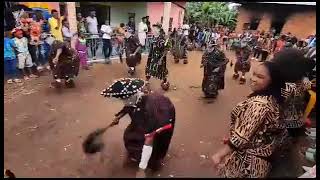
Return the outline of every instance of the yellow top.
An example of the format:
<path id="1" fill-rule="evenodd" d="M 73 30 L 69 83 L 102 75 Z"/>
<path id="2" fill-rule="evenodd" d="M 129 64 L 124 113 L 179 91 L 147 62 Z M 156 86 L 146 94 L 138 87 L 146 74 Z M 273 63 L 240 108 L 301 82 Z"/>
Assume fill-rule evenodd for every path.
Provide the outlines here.
<path id="1" fill-rule="evenodd" d="M 58 27 L 58 20 L 54 18 L 53 17 L 49 18 L 48 22 L 50 26 L 50 32 L 55 38 L 55 39 L 63 42 L 63 38 L 61 28 L 62 30 L 62 21 L 64 18 L 64 16 L 61 16 L 60 19 L 60 25 L 58 29 L 55 28 Z"/>

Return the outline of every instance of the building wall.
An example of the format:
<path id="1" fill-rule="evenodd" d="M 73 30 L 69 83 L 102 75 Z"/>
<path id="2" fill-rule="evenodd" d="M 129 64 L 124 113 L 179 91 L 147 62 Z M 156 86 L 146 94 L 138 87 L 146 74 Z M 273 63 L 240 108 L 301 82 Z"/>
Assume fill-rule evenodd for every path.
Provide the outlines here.
<path id="1" fill-rule="evenodd" d="M 269 13 L 264 13 L 262 17 L 259 25 L 257 30 L 261 31 L 265 31 L 265 32 L 269 30 L 270 30 L 272 21 L 272 15 Z"/>
<path id="2" fill-rule="evenodd" d="M 310 35 L 316 33 L 316 11 L 306 11 L 308 12 L 303 12 L 294 14 L 288 18 L 288 19 L 282 30 L 283 34 L 284 33 L 290 32 L 299 38 L 308 38 L 306 37 Z"/>
<path id="3" fill-rule="evenodd" d="M 154 24 L 156 24 L 158 21 L 160 24 L 161 20 L 162 15 L 163 17 L 164 3 L 162 2 L 148 2 L 147 5 L 147 13 L 149 17 L 149 22 L 150 20 L 151 25 Z"/>
<path id="4" fill-rule="evenodd" d="M 111 26 L 119 26 L 120 23 L 124 23 L 127 24 L 129 20 L 129 14 L 127 13 L 135 13 L 135 17 L 136 31 L 138 27 L 138 25 L 141 21 L 141 18 L 145 16 L 147 16 L 147 3 L 145 2 L 125 2 L 127 3 L 121 2 L 113 2 L 109 4 L 111 5 L 110 13 L 110 22 Z"/>
<path id="5" fill-rule="evenodd" d="M 314 10 L 310 10 L 301 12 L 292 13 L 288 18 L 282 29 L 281 33 L 285 33 L 290 32 L 294 35 L 299 38 L 305 38 L 309 35 L 314 34 L 316 31 L 316 13 L 315 8 Z M 266 31 L 270 30 L 271 27 L 272 13 L 264 12 L 254 12 L 254 10 L 251 10 L 240 7 L 239 12 L 239 14 L 237 20 L 236 33 L 240 33 L 244 30 L 242 30 L 244 22 L 245 23 L 249 23 L 250 21 L 250 17 L 253 16 L 257 16 L 258 14 L 262 15 L 262 18 L 259 25 L 257 30 L 261 31 L 262 30 Z"/>
<path id="6" fill-rule="evenodd" d="M 180 7 L 173 3 L 172 3 L 171 7 L 170 18 L 173 18 L 172 27 L 173 28 L 177 28 L 181 26 L 182 26 L 183 22 L 183 17 L 184 17 L 183 15 L 184 9 Z"/>
<path id="7" fill-rule="evenodd" d="M 148 3 L 147 4 L 147 8 L 149 19 L 151 24 L 154 24 L 158 22 L 161 22 L 161 18 L 163 15 L 164 7 L 164 3 L 162 2 L 150 2 Z M 184 9 L 173 3 L 171 3 L 170 18 L 173 18 L 172 27 L 173 28 L 178 28 L 180 24 L 181 27 L 183 23 L 184 12 Z M 184 2 L 180 2 L 178 3 L 182 6 L 185 6 L 186 3 Z"/>
<path id="8" fill-rule="evenodd" d="M 250 20 L 251 15 L 252 13 L 248 10 L 244 8 L 240 7 L 239 6 L 239 11 L 237 19 L 237 24 L 235 30 L 236 33 L 242 33 L 243 31 L 243 25 L 244 23 L 248 23 Z"/>

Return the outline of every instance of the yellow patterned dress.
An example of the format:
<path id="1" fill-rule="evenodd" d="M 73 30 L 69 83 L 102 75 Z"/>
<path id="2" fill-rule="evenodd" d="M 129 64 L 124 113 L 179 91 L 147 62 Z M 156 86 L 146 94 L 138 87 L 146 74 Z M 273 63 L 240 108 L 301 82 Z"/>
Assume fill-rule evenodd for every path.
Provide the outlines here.
<path id="1" fill-rule="evenodd" d="M 279 119 L 279 106 L 273 96 L 253 96 L 240 103 L 232 110 L 231 117 L 231 122 L 229 142 L 229 146 L 234 150 L 227 160 L 222 172 L 225 177 L 234 178 L 262 178 L 267 176 L 271 168 L 270 157 L 273 153 L 280 145 L 282 139 L 286 134 L 285 126 Z"/>

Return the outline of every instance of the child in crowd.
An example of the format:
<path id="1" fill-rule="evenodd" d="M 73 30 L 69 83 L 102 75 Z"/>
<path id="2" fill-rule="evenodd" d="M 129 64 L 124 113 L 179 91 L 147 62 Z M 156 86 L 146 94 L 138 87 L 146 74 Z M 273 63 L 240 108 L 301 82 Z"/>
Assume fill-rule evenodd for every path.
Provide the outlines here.
<path id="1" fill-rule="evenodd" d="M 29 77 L 33 78 L 38 76 L 33 74 L 31 68 L 33 65 L 31 56 L 29 52 L 28 45 L 28 39 L 25 37 L 23 37 L 23 31 L 20 29 L 16 28 L 11 32 L 13 33 L 15 37 L 13 41 L 15 41 L 14 42 L 16 53 L 18 60 L 18 68 L 22 71 L 25 80 L 29 80 Z M 29 75 L 26 71 L 26 68 L 28 72 L 29 70 Z"/>
<path id="2" fill-rule="evenodd" d="M 8 84 L 12 84 L 13 82 L 17 83 L 21 83 L 21 80 L 17 78 L 17 70 L 16 72 L 17 61 L 16 56 L 14 50 L 14 41 L 10 38 L 9 37 L 7 33 L 5 31 L 4 36 L 4 65 L 5 73 L 7 74 L 9 78 L 7 81 Z"/>
<path id="3" fill-rule="evenodd" d="M 86 41 L 84 33 L 80 33 L 75 45 L 75 49 L 77 50 L 79 56 L 81 67 L 86 70 L 90 70 L 89 69 L 87 62 L 88 61 L 87 54 L 87 50 Z"/>

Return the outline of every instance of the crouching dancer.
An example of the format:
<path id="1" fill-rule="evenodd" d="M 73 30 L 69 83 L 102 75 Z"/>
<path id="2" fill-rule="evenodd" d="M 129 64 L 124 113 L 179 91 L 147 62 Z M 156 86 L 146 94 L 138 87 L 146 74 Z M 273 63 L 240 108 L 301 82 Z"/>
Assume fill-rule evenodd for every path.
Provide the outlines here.
<path id="1" fill-rule="evenodd" d="M 137 177 L 144 177 L 145 175 L 144 171 L 148 168 L 152 170 L 157 170 L 161 167 L 161 162 L 164 158 L 168 150 L 174 129 L 175 121 L 175 108 L 170 99 L 161 94 L 155 93 L 148 94 L 147 92 L 143 92 L 146 83 L 143 80 L 134 78 L 124 78 L 116 81 L 101 93 L 106 97 L 113 97 L 122 99 L 125 105 L 121 111 L 116 114 L 114 121 L 116 125 L 120 119 L 127 114 L 131 117 L 131 122 L 126 129 L 124 133 L 124 144 L 128 154 L 127 160 L 135 163 L 139 166 L 139 170 L 137 173 Z"/>
<path id="2" fill-rule="evenodd" d="M 52 45 L 51 51 L 49 57 L 49 64 L 53 74 L 53 76 L 55 80 L 52 84 L 52 86 L 56 87 L 60 87 L 63 79 L 65 80 L 65 85 L 69 88 L 71 88 L 75 86 L 73 79 L 74 77 L 78 75 L 80 63 L 80 60 L 78 56 L 76 51 L 73 49 L 66 43 L 59 41 L 54 41 Z"/>

